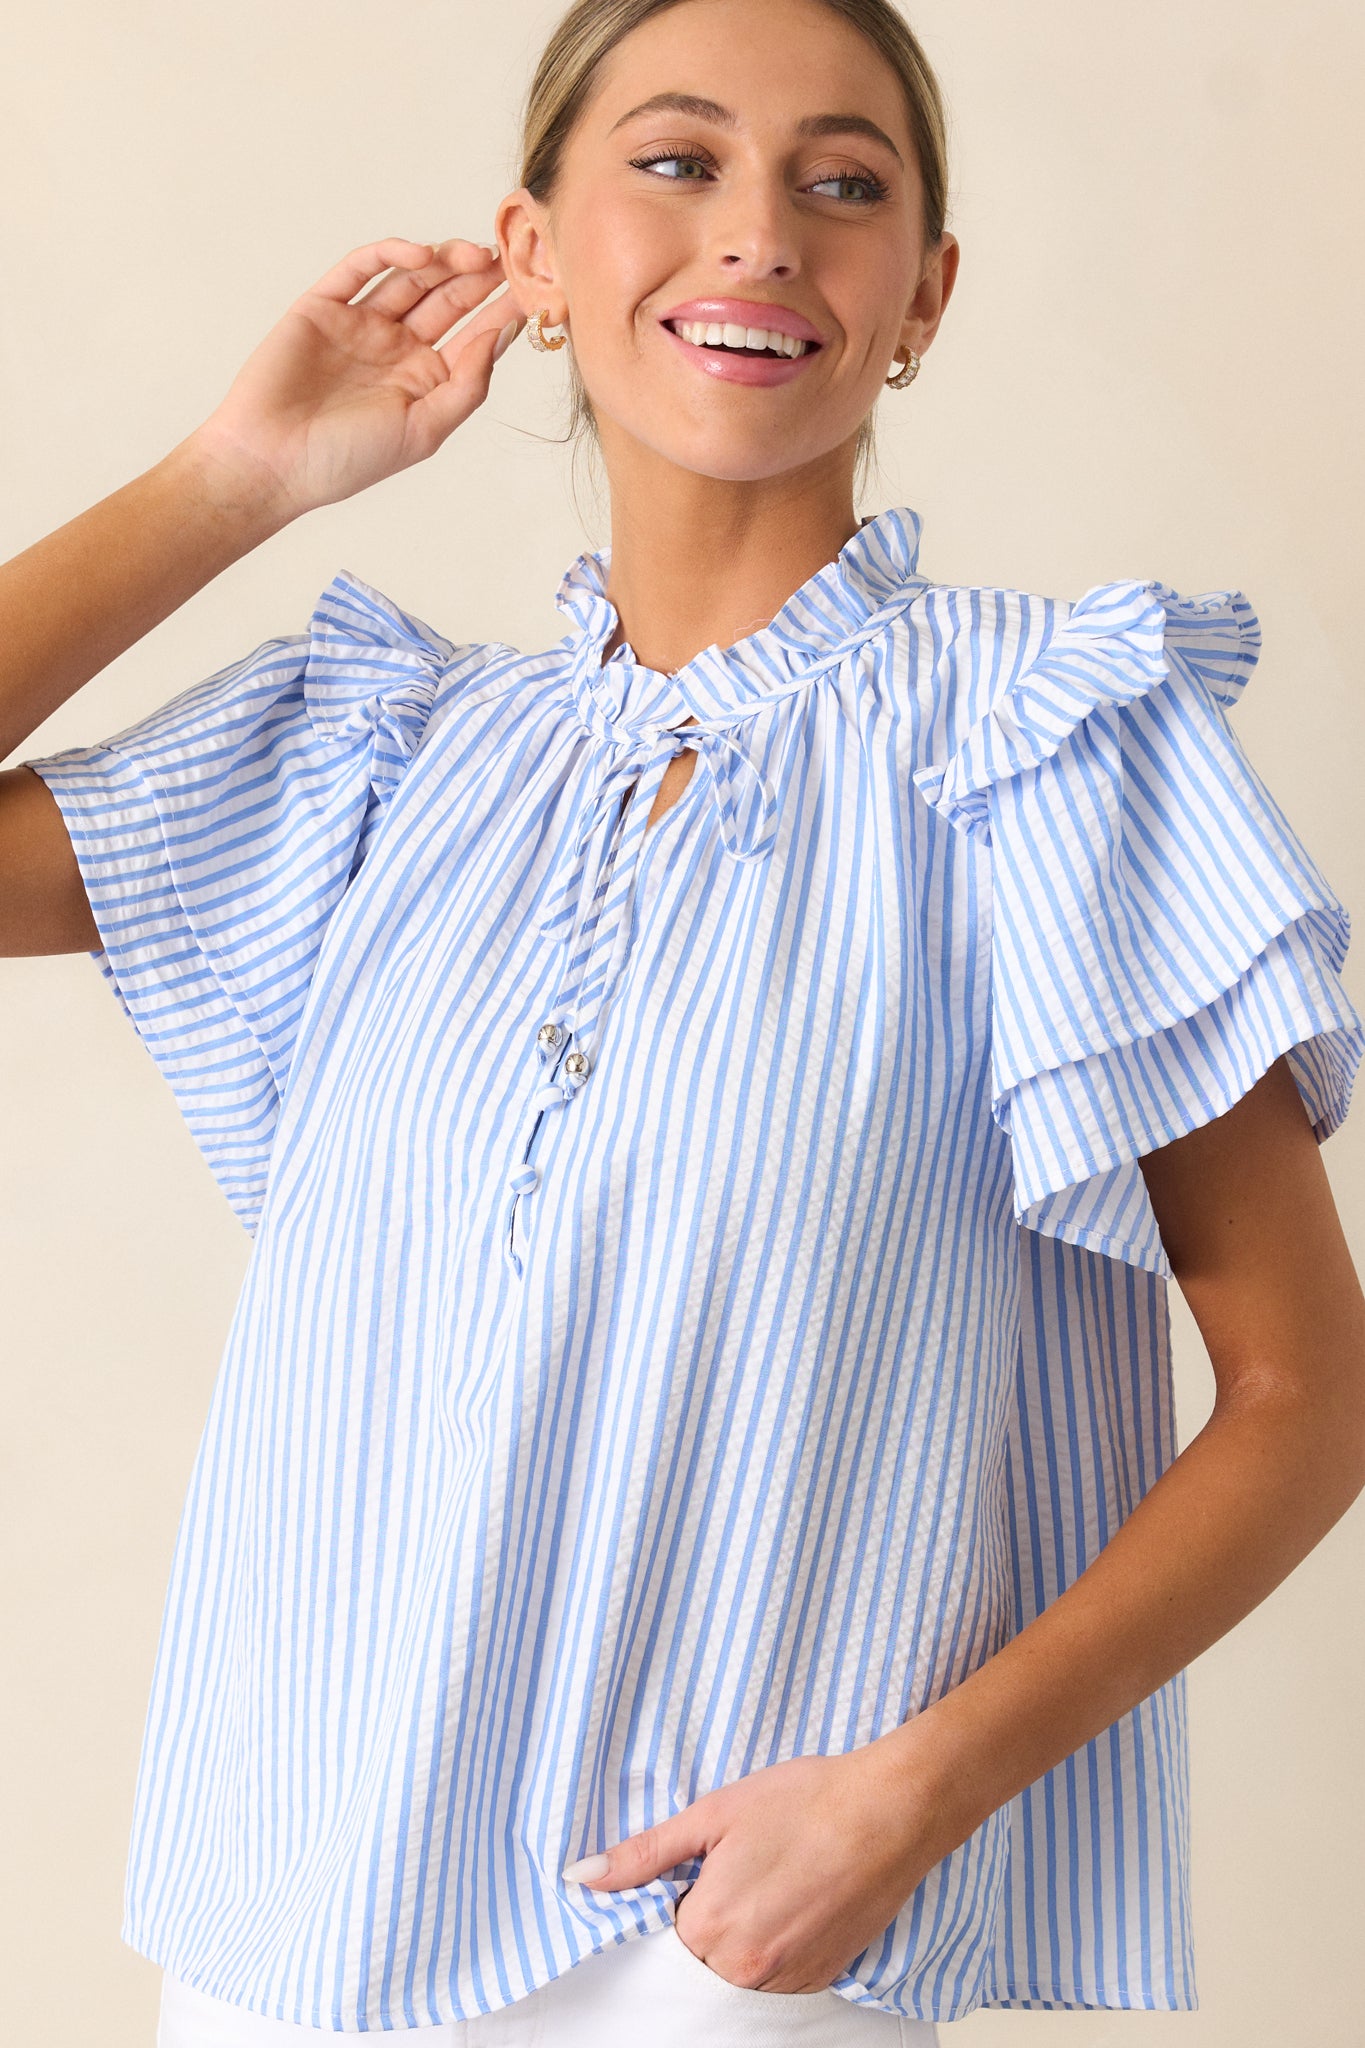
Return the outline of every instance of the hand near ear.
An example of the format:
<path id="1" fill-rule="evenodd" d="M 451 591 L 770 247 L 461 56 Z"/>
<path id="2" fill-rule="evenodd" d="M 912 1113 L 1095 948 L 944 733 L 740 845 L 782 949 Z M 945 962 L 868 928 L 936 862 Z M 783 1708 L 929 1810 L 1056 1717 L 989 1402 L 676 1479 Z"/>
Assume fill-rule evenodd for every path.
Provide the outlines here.
<path id="1" fill-rule="evenodd" d="M 277 498 L 287 517 L 345 498 L 431 455 L 487 396 L 501 329 L 515 322 L 512 338 L 525 319 L 508 295 L 491 296 L 505 280 L 498 251 L 456 238 L 435 246 L 392 238 L 352 251 L 299 297 L 249 356 L 223 400 L 191 438 L 214 458 Z M 474 316 L 439 347 L 442 335 L 475 308 Z"/>

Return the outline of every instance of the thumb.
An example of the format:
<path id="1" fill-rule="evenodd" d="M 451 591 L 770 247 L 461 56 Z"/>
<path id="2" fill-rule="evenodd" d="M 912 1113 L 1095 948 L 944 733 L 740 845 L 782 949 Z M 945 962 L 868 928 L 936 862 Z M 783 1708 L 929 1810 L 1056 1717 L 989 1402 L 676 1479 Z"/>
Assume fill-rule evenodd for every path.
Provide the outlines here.
<path id="1" fill-rule="evenodd" d="M 446 380 L 415 401 L 409 411 L 409 424 L 420 428 L 424 454 L 430 453 L 482 403 L 488 392 L 494 365 L 525 325 L 525 317 L 512 309 L 501 327 L 492 324 L 462 331 L 447 348 L 435 351 L 445 361 L 448 373 Z"/>
<path id="2" fill-rule="evenodd" d="M 700 1810 L 704 1802 L 697 1802 L 658 1825 L 635 1834 L 602 1853 L 586 1857 L 563 1868 L 563 1879 L 606 1892 L 640 1886 L 678 1865 L 705 1855 L 710 1845 L 710 1834 Z"/>

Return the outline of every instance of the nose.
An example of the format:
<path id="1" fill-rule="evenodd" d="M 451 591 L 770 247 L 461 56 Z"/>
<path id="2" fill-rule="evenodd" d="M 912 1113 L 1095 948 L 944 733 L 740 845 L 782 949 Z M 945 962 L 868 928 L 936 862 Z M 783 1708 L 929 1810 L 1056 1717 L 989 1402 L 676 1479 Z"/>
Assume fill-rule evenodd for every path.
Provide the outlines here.
<path id="1" fill-rule="evenodd" d="M 796 215 L 780 182 L 756 177 L 736 180 L 727 195 L 727 203 L 713 215 L 713 247 L 718 264 L 733 276 L 791 278 L 800 268 Z"/>

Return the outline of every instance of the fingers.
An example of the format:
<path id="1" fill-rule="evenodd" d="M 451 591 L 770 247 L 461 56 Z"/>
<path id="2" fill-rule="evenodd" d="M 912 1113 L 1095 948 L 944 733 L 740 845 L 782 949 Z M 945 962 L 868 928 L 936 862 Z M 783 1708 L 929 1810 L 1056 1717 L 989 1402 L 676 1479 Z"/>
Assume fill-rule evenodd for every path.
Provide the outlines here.
<path id="1" fill-rule="evenodd" d="M 435 284 L 443 283 L 457 272 L 492 271 L 498 264 L 498 251 L 462 238 L 452 238 L 438 245 L 412 242 L 402 238 L 389 238 L 350 252 L 310 288 L 314 293 L 346 304 L 364 293 L 364 304 L 391 317 L 401 317 Z"/>
<path id="2" fill-rule="evenodd" d="M 435 284 L 401 316 L 402 324 L 419 340 L 434 344 L 470 311 L 506 281 L 500 260 L 495 260 L 474 271 L 460 273 Z M 502 312 L 502 323 L 515 308 L 507 308 Z M 490 306 L 502 306 L 503 300 L 489 300 Z"/>
<path id="3" fill-rule="evenodd" d="M 397 267 L 357 301 L 391 319 L 404 319 L 427 293 L 460 278 L 473 287 L 482 279 L 484 291 L 503 276 L 498 252 L 457 237 L 435 246 L 428 261 L 421 264 Z"/>
<path id="4" fill-rule="evenodd" d="M 478 314 L 451 342 L 433 352 L 447 366 L 447 379 L 413 404 L 409 415 L 427 453 L 432 451 L 483 402 L 488 393 L 494 362 L 493 353 L 501 327 L 515 321 L 518 333 L 526 320 L 503 298 L 494 303 L 491 319 Z"/>
<path id="5" fill-rule="evenodd" d="M 396 264 L 413 265 L 429 261 L 434 253 L 432 245 L 415 243 L 401 238 L 389 238 L 352 251 L 320 278 L 310 289 L 316 294 L 346 303 L 367 283 L 384 270 Z"/>
<path id="6" fill-rule="evenodd" d="M 510 293 L 503 293 L 483 307 L 448 341 L 435 351 L 445 365 L 452 379 L 467 380 L 472 377 L 486 386 L 494 361 L 492 349 L 502 328 L 515 321 L 516 331 L 510 339 L 515 340 L 525 326 L 526 317 L 511 299 Z"/>

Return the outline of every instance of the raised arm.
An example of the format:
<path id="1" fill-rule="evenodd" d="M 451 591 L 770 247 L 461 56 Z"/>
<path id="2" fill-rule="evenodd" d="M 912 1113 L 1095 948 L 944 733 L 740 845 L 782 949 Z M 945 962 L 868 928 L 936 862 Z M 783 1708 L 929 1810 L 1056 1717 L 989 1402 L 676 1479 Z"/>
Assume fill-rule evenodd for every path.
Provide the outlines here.
<path id="1" fill-rule="evenodd" d="M 457 238 L 435 247 L 394 238 L 353 251 L 296 301 L 253 353 L 213 415 L 153 467 L 0 567 L 0 759 L 13 752 L 63 702 L 233 562 L 307 510 L 343 499 L 430 455 L 486 396 L 494 362 L 523 317 L 504 296 L 488 297 L 503 279 L 500 260 L 483 247 Z M 100 942 L 61 813 L 40 777 L 22 766 L 0 774 L 0 955 L 96 950 Z M 479 309 L 442 348 L 434 343 L 475 306 Z"/>
<path id="2" fill-rule="evenodd" d="M 152 468 L 0 567 L 0 755 L 14 751 L 58 705 L 225 568 L 287 522 L 278 496 L 219 460 L 192 435 Z M 29 769 L 19 766 L 0 775 L 0 951 L 7 955 L 96 950 L 100 943 L 64 821 L 48 787 Z"/>

